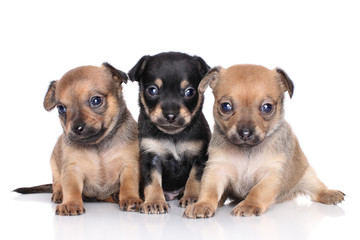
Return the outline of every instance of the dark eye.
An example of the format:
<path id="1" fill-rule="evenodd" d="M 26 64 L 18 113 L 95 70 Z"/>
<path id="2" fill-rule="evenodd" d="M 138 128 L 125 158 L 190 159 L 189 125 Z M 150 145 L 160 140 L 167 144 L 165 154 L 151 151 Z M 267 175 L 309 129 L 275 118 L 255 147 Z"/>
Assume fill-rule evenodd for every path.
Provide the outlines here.
<path id="1" fill-rule="evenodd" d="M 63 105 L 58 105 L 57 108 L 60 115 L 64 115 L 66 112 L 66 107 Z"/>
<path id="2" fill-rule="evenodd" d="M 103 101 L 101 97 L 99 96 L 94 96 L 90 99 L 90 103 L 91 107 L 99 107 L 102 103 Z"/>
<path id="3" fill-rule="evenodd" d="M 147 93 L 151 96 L 155 96 L 159 94 L 158 88 L 154 86 L 150 86 L 152 87 L 147 88 Z"/>
<path id="4" fill-rule="evenodd" d="M 195 95 L 196 91 L 194 88 L 190 87 L 189 87 L 185 90 L 185 94 L 184 92 L 185 97 L 191 98 L 192 97 Z"/>
<path id="5" fill-rule="evenodd" d="M 227 113 L 231 112 L 232 110 L 232 106 L 229 102 L 225 102 L 221 104 L 221 108 L 222 112 Z"/>
<path id="6" fill-rule="evenodd" d="M 272 112 L 273 108 L 273 105 L 268 103 L 264 104 L 261 106 L 261 112 L 266 113 L 267 113 L 267 114 Z"/>

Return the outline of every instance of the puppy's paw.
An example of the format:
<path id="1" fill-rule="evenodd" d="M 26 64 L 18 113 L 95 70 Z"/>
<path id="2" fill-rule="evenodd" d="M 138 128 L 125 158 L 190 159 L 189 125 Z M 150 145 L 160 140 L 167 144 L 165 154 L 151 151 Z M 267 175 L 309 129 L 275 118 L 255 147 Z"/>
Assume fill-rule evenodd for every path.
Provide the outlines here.
<path id="1" fill-rule="evenodd" d="M 260 216 L 264 211 L 261 207 L 256 204 L 244 202 L 241 202 L 233 208 L 231 214 L 235 216 L 240 216 L 244 217 L 249 216 Z"/>
<path id="2" fill-rule="evenodd" d="M 52 202 L 57 203 L 62 203 L 62 197 L 63 199 L 62 191 L 55 191 L 52 193 L 51 200 Z"/>
<path id="3" fill-rule="evenodd" d="M 180 205 L 178 206 L 183 208 L 187 207 L 189 205 L 193 204 L 197 202 L 198 198 L 196 195 L 196 197 L 194 196 L 183 196 L 179 201 L 178 205 Z"/>
<path id="4" fill-rule="evenodd" d="M 156 201 L 150 201 L 142 203 L 140 207 L 140 213 L 155 214 L 159 214 L 168 213 L 169 211 L 169 206 L 166 201 L 160 200 Z"/>
<path id="5" fill-rule="evenodd" d="M 133 211 L 131 212 L 139 211 L 140 207 L 143 202 L 140 198 L 132 197 L 127 197 L 129 198 L 125 198 L 119 201 L 119 205 L 121 210 L 124 211 Z"/>
<path id="6" fill-rule="evenodd" d="M 343 192 L 336 190 L 325 190 L 321 192 L 320 192 L 318 196 L 317 201 L 326 204 L 333 204 L 335 205 L 342 202 L 344 199 L 345 195 Z"/>
<path id="7" fill-rule="evenodd" d="M 57 205 L 56 208 L 56 215 L 67 216 L 71 216 L 80 215 L 84 213 L 85 213 L 85 209 L 84 209 L 82 201 L 70 201 L 70 202 Z"/>
<path id="8" fill-rule="evenodd" d="M 191 218 L 208 218 L 214 216 L 216 208 L 214 208 L 211 204 L 202 202 L 198 202 L 188 206 L 187 207 L 184 212 L 184 217 Z"/>

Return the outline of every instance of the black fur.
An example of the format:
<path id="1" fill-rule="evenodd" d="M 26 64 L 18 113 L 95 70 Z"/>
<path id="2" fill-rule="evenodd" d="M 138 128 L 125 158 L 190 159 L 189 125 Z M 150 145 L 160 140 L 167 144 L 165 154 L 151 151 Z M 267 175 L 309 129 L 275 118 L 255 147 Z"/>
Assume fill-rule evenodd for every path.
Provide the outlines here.
<path id="1" fill-rule="evenodd" d="M 200 57 L 174 52 L 168 52 L 152 56 L 144 56 L 139 61 L 128 73 L 129 77 L 132 81 L 138 81 L 140 90 L 139 97 L 140 113 L 138 122 L 139 126 L 139 139 L 141 145 L 141 140 L 145 138 L 170 142 L 176 145 L 178 142 L 199 141 L 204 141 L 202 149 L 196 156 L 185 153 L 179 156 L 181 160 L 176 160 L 171 153 L 164 154 L 140 150 L 141 184 L 144 187 L 151 183 L 151 172 L 158 171 L 162 177 L 162 186 L 164 191 L 174 191 L 184 187 L 189 176 L 190 171 L 194 166 L 197 172 L 196 177 L 200 181 L 207 157 L 207 149 L 210 138 L 210 130 L 202 111 L 203 96 L 200 96 L 197 90 L 199 83 L 210 68 Z M 178 114 L 179 107 L 185 107 L 193 116 L 189 124 L 179 132 L 171 133 L 160 130 L 157 123 L 152 121 L 146 111 L 152 112 L 159 104 L 164 115 L 171 113 Z M 155 97 L 149 96 L 146 92 L 148 87 L 153 86 L 156 79 L 162 79 L 163 85 L 159 90 L 159 94 Z M 192 88 L 196 90 L 195 96 L 189 98 L 184 97 L 184 90 L 180 87 L 182 80 L 187 80 Z M 142 95 L 144 98 L 144 103 L 140 100 Z M 179 121 L 180 126 L 183 122 Z"/>
<path id="2" fill-rule="evenodd" d="M 46 185 L 42 185 L 31 187 L 26 187 L 18 188 L 12 191 L 19 193 L 24 194 L 42 193 L 53 193 L 52 184 L 44 184 Z"/>

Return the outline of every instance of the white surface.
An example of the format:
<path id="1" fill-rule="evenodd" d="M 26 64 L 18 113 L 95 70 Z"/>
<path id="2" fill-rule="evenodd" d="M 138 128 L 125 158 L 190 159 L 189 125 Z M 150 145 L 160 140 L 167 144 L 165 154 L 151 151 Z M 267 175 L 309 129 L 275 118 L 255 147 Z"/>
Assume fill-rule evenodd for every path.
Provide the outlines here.
<path id="1" fill-rule="evenodd" d="M 1 234 L 5 236 L 14 236 L 10 239 L 20 239 L 25 236 L 38 239 L 112 239 L 116 238 L 143 239 L 238 239 L 360 239 L 354 228 L 358 223 L 352 222 L 357 216 L 350 208 L 349 201 L 340 207 L 311 203 L 306 199 L 302 198 L 273 206 L 268 212 L 259 217 L 234 217 L 230 215 L 232 207 L 228 205 L 220 208 L 214 218 L 204 219 L 189 219 L 181 217 L 184 209 L 177 207 L 177 200 L 170 202 L 171 209 L 169 214 L 151 215 L 136 213 L 122 212 L 116 204 L 106 203 L 85 203 L 86 211 L 85 215 L 73 217 L 54 216 L 55 205 L 49 202 L 50 194 L 39 194 L 30 196 L 14 196 L 8 201 L 17 208 L 11 210 L 11 218 L 6 222 L 7 228 Z"/>
<path id="2" fill-rule="evenodd" d="M 303 1 L 295 3 L 291 1 L 182 1 L 177 4 L 170 1 L 129 1 L 125 3 L 118 1 L 58 1 L 29 1 L 1 1 L 0 6 L 0 33 L 1 125 L 0 152 L 1 162 L 0 175 L 1 227 L 0 238 L 15 239 L 178 239 L 182 238 L 193 239 L 360 239 L 359 230 L 360 200 L 359 185 L 360 181 L 359 166 L 359 102 L 360 62 L 359 9 L 356 1 Z M 344 203 L 337 206 L 327 206 L 302 199 L 275 205 L 261 217 L 239 218 L 230 216 L 231 206 L 220 208 L 213 219 L 197 220 L 182 218 L 183 209 L 176 207 L 177 201 L 173 202 L 170 214 L 155 216 L 121 212 L 116 204 L 98 203 L 86 203 L 86 214 L 79 217 L 59 217 L 54 214 L 55 204 L 51 203 L 49 194 L 21 196 L 10 191 L 15 188 L 52 182 L 49 161 L 52 149 L 61 130 L 56 111 L 48 113 L 41 107 L 44 95 L 51 80 L 59 79 L 67 70 L 82 65 L 100 65 L 104 60 L 126 72 L 145 54 L 154 54 L 168 50 L 181 51 L 202 56 L 210 66 L 221 65 L 225 67 L 239 63 L 255 63 L 271 68 L 278 66 L 284 69 L 295 83 L 294 99 L 286 99 L 286 116 L 298 137 L 302 148 L 321 179 L 331 188 L 342 190 L 347 195 Z M 137 84 L 129 82 L 124 88 L 127 103 L 134 116 L 138 115 L 137 94 Z M 208 121 L 212 125 L 212 92 L 207 90 L 204 111 Z"/>

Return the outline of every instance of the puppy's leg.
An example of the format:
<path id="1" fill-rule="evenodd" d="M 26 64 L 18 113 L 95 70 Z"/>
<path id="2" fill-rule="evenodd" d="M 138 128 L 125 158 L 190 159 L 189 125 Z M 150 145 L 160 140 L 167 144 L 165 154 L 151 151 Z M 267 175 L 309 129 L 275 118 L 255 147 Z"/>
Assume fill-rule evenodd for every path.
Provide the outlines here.
<path id="1" fill-rule="evenodd" d="M 280 191 L 281 180 L 279 179 L 278 174 L 274 173 L 267 176 L 260 180 L 250 191 L 245 199 L 237 205 L 236 205 L 232 211 L 232 215 L 237 216 L 254 216 L 252 215 L 258 216 L 267 210 L 269 206 L 275 203 L 277 197 Z"/>
<path id="2" fill-rule="evenodd" d="M 138 211 L 142 202 L 139 196 L 139 184 L 140 180 L 139 165 L 138 156 L 133 156 L 133 160 L 126 161 L 125 166 L 120 175 L 120 186 L 119 201 L 120 209 L 126 211 Z M 136 143 L 136 147 L 139 145 Z"/>
<path id="3" fill-rule="evenodd" d="M 200 191 L 200 179 L 197 178 L 197 175 L 198 171 L 196 166 L 192 166 L 194 167 L 192 168 L 188 179 L 186 183 L 184 192 L 184 196 L 180 199 L 179 204 L 180 207 L 185 207 L 188 205 L 195 203 L 198 199 Z"/>
<path id="4" fill-rule="evenodd" d="M 187 207 L 184 212 L 184 216 L 190 218 L 205 218 L 212 217 L 215 213 L 219 201 L 224 192 L 225 189 L 229 182 L 227 174 L 222 170 L 223 166 L 209 165 L 205 168 L 203 176 L 201 180 L 201 188 L 198 202 L 188 206 Z"/>
<path id="5" fill-rule="evenodd" d="M 343 201 L 345 196 L 346 195 L 342 192 L 337 190 L 329 190 L 326 186 L 317 176 L 314 170 L 309 166 L 304 175 L 298 186 L 298 191 L 303 192 L 304 192 L 310 195 L 311 199 L 311 200 L 322 203 L 327 204 L 337 204 Z"/>
<path id="6" fill-rule="evenodd" d="M 60 172 L 58 166 L 58 162 L 60 165 L 61 159 L 61 155 L 60 157 L 61 149 L 61 139 L 60 137 L 56 144 L 52 153 L 50 161 L 52 172 L 53 180 L 53 184 L 52 188 L 53 192 L 51 197 L 51 201 L 57 203 L 61 203 L 63 199 L 62 189 L 60 181 Z"/>
<path id="7" fill-rule="evenodd" d="M 151 173 L 151 179 L 149 184 L 145 185 L 144 191 L 145 201 L 141 206 L 140 211 L 142 213 L 147 213 L 156 214 L 167 213 L 169 210 L 168 204 L 166 203 L 164 195 L 162 188 L 162 178 L 159 172 L 155 170 Z"/>
<path id="8" fill-rule="evenodd" d="M 83 204 L 82 198 L 83 182 L 84 180 L 81 172 L 75 170 L 77 166 L 72 166 L 62 171 L 61 180 L 62 189 L 63 195 L 63 200 L 62 204 L 56 206 L 56 214 L 66 216 L 77 215 L 82 215 L 85 211 Z"/>

